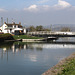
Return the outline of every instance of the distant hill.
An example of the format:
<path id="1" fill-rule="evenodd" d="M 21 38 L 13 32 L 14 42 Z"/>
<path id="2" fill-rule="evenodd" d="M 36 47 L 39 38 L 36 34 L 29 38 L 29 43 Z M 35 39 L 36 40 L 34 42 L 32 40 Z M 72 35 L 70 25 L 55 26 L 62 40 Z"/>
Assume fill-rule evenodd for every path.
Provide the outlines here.
<path id="1" fill-rule="evenodd" d="M 75 24 L 54 24 L 52 27 L 53 31 L 58 31 L 56 30 L 60 31 L 62 28 L 67 27 L 71 29 L 71 31 L 75 32 Z"/>

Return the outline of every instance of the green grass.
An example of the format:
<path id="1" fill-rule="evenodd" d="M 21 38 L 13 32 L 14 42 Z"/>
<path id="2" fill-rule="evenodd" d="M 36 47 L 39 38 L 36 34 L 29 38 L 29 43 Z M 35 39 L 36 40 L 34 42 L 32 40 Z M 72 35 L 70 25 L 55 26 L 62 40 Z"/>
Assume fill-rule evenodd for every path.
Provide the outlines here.
<path id="1" fill-rule="evenodd" d="M 14 35 L 14 37 L 13 35 L 14 39 L 41 39 L 43 38 L 33 36 L 23 35 Z"/>
<path id="2" fill-rule="evenodd" d="M 63 64 L 64 69 L 62 70 L 61 74 L 57 74 L 60 75 L 75 75 L 75 58 L 71 60 L 64 65 Z"/>
<path id="3" fill-rule="evenodd" d="M 7 33 L 5 34 L 0 34 L 0 38 L 4 38 L 12 35 Z"/>
<path id="4" fill-rule="evenodd" d="M 11 34 L 7 33 L 5 34 L 0 34 L 0 40 L 13 40 L 14 39 Z"/>

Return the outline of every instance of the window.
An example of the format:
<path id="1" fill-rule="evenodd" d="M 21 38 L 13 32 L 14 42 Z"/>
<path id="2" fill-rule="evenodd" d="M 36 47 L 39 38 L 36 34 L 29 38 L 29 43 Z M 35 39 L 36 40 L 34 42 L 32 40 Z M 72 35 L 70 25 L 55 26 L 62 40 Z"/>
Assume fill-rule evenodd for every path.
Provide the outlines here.
<path id="1" fill-rule="evenodd" d="M 19 24 L 18 27 L 19 28 L 20 28 Z"/>
<path id="2" fill-rule="evenodd" d="M 12 27 L 12 25 L 8 25 L 8 27 Z"/>
<path id="3" fill-rule="evenodd" d="M 16 28 L 16 25 L 14 25 L 14 28 Z"/>

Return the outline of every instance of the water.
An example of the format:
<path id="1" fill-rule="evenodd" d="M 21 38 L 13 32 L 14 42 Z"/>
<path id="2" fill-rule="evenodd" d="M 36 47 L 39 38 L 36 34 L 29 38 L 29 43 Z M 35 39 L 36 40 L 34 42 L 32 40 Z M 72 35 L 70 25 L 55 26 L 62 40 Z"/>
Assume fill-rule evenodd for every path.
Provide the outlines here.
<path id="1" fill-rule="evenodd" d="M 14 42 L 9 43 L 11 42 L 7 43 L 1 43 L 0 46 L 0 75 L 40 75 L 47 70 L 58 63 L 59 61 L 68 56 L 74 52 L 75 52 L 75 44 L 62 44 L 56 43 L 58 44 L 52 43 L 33 43 L 17 42 L 12 43 Z"/>

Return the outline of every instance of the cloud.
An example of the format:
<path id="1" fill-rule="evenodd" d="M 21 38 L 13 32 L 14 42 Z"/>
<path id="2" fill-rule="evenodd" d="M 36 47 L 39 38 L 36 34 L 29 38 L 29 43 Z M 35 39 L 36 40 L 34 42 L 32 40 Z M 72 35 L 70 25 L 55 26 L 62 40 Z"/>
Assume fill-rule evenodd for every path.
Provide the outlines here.
<path id="1" fill-rule="evenodd" d="M 31 9 L 36 9 L 37 7 L 37 5 L 32 5 L 28 8 Z"/>
<path id="2" fill-rule="evenodd" d="M 50 6 L 49 5 L 45 5 L 39 6 L 41 5 L 34 5 L 36 4 L 29 6 L 28 8 L 24 8 L 24 11 L 34 12 L 38 12 L 45 11 L 49 10 Z"/>
<path id="3" fill-rule="evenodd" d="M 0 8 L 0 12 L 5 12 L 7 10 Z"/>
<path id="4" fill-rule="evenodd" d="M 37 6 L 38 8 L 38 6 L 34 4 L 34 5 L 29 6 L 28 8 L 24 8 L 24 10 L 27 10 L 32 12 L 33 10 L 34 12 L 38 10 Z"/>
<path id="5" fill-rule="evenodd" d="M 58 4 L 54 5 L 54 6 L 59 8 L 60 7 L 61 8 L 65 8 L 73 6 L 69 3 L 65 1 L 59 0 L 58 0 Z"/>
<path id="6" fill-rule="evenodd" d="M 46 5 L 35 5 L 35 4 L 28 7 L 29 8 L 24 8 L 25 12 L 27 9 L 27 11 L 34 12 L 41 11 L 39 12 L 44 11 L 57 10 L 68 8 L 73 6 L 71 4 L 67 2 L 62 0 L 58 0 L 58 4 L 56 4 L 52 6 Z M 43 3 L 48 1 L 50 0 L 44 0 L 40 1 L 40 3 Z"/>

